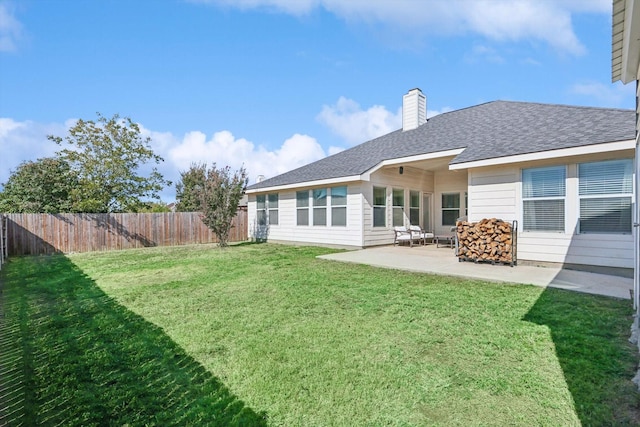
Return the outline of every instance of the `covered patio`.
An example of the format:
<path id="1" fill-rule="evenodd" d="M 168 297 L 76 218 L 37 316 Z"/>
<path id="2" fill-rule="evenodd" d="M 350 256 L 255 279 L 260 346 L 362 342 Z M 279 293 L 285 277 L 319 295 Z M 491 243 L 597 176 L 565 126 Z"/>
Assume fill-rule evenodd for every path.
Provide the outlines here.
<path id="1" fill-rule="evenodd" d="M 462 277 L 497 282 L 526 284 L 570 290 L 625 299 L 630 299 L 633 288 L 633 279 L 612 275 L 565 269 L 558 266 L 548 266 L 526 265 L 521 262 L 515 267 L 468 262 L 459 262 L 452 249 L 433 245 L 411 247 L 405 246 L 381 246 L 320 256 L 319 258 L 345 262 L 364 264 L 378 267 Z"/>

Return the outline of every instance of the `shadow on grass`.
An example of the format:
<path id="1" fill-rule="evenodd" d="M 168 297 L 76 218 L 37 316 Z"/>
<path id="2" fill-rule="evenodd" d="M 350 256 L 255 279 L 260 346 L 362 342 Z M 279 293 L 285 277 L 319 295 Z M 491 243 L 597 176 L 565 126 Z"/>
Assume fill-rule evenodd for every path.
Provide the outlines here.
<path id="1" fill-rule="evenodd" d="M 0 311 L 0 391 L 0 425 L 221 425 L 266 426 L 266 414 L 255 412 L 238 399 L 218 380 L 187 354 L 160 329 L 122 306 L 99 289 L 97 285 L 64 255 L 12 258 L 0 274 Z"/>
<path id="2" fill-rule="evenodd" d="M 637 351 L 627 340 L 632 319 L 632 309 L 629 301 L 605 297 L 583 294 L 557 289 L 546 289 L 525 316 L 524 320 L 548 327 L 554 344 L 557 357 L 573 399 L 576 413 L 583 425 L 640 425 L 640 395 L 631 380 L 635 373 Z M 620 322 L 625 316 L 628 321 Z"/>

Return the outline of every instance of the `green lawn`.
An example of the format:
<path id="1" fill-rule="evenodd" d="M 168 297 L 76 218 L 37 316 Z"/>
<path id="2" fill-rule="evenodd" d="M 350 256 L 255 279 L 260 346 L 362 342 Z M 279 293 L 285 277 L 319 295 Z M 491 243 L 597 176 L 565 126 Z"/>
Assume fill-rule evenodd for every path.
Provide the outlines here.
<path id="1" fill-rule="evenodd" d="M 246 244 L 222 251 L 212 246 L 159 248 L 62 256 L 12 258 L 0 273 L 4 318 L 0 317 L 0 386 L 0 406 L 9 408 L 4 415 L 11 423 L 27 425 L 282 425 L 286 426 L 373 425 L 543 425 L 638 425 L 639 396 L 630 380 L 637 364 L 637 350 L 627 342 L 632 312 L 629 301 L 521 285 L 508 285 L 381 269 L 315 259 L 317 255 L 332 251 L 324 248 Z"/>

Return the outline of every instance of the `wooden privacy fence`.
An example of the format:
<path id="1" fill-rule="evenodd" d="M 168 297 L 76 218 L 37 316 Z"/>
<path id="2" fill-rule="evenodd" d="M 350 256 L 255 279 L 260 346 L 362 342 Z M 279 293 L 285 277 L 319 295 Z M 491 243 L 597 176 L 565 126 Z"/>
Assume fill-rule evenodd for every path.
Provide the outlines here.
<path id="1" fill-rule="evenodd" d="M 4 215 L 0 214 L 0 270 L 8 255 L 8 251 L 6 237 L 6 224 L 7 220 Z"/>
<path id="2" fill-rule="evenodd" d="M 102 251 L 157 246 L 173 246 L 190 244 L 213 243 L 217 242 L 217 238 L 200 219 L 199 213 L 191 212 L 174 212 L 168 213 L 77 214 L 7 214 L 6 235 L 7 251 L 8 255 L 36 255 L 41 254 Z M 232 224 L 229 242 L 247 241 L 247 209 L 240 209 Z"/>

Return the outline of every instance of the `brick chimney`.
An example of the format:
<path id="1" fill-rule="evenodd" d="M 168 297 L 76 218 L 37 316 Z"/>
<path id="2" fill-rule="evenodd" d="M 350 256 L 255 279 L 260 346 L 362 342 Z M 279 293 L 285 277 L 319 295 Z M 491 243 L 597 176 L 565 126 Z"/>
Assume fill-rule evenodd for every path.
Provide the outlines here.
<path id="1" fill-rule="evenodd" d="M 415 88 L 408 91 L 408 93 L 403 96 L 402 121 L 402 127 L 403 131 L 413 130 L 426 122 L 426 97 L 419 88 Z"/>

